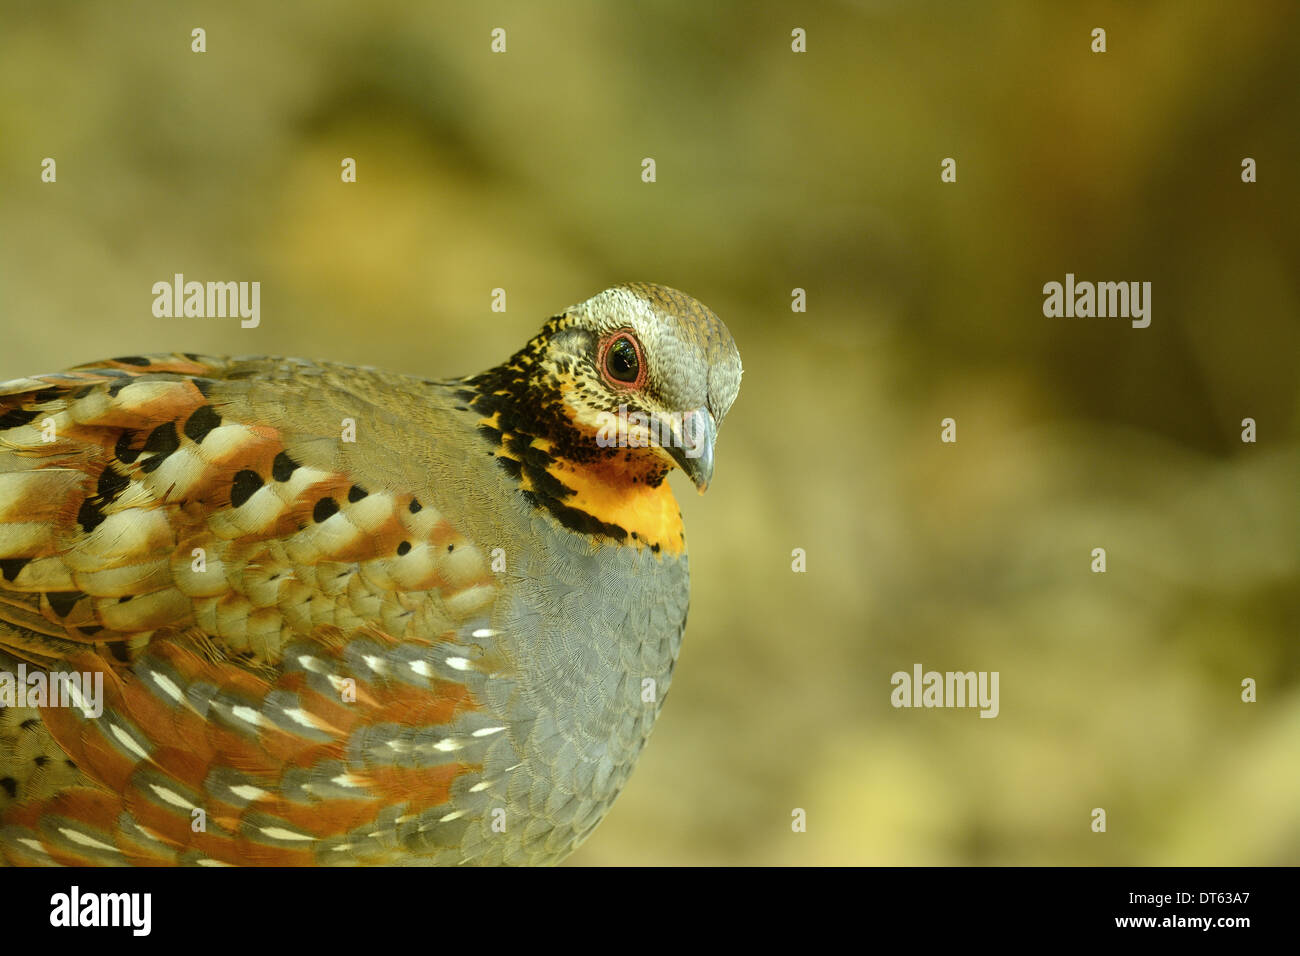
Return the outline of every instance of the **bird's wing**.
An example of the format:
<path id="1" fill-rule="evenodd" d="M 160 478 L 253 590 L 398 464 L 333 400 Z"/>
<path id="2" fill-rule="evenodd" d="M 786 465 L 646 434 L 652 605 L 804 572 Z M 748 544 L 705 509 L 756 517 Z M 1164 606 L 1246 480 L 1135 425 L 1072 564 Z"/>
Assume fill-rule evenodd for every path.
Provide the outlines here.
<path id="1" fill-rule="evenodd" d="M 484 631 L 498 589 L 481 550 L 411 489 L 366 486 L 348 466 L 367 450 L 349 447 L 332 409 L 371 407 L 325 367 L 160 354 L 114 360 L 0 385 L 0 670 L 82 674 L 104 683 L 100 715 L 86 693 L 71 692 L 71 706 L 7 707 L 0 682 L 0 777 L 14 793 L 0 792 L 0 855 L 21 863 L 203 862 L 284 864 L 388 859 L 397 852 L 463 852 L 468 819 L 487 803 L 514 754 L 496 722 L 479 710 L 481 683 L 495 666 L 469 638 Z M 76 764 L 75 781 L 52 772 L 60 760 Z M 302 415 L 271 412 L 296 403 Z"/>

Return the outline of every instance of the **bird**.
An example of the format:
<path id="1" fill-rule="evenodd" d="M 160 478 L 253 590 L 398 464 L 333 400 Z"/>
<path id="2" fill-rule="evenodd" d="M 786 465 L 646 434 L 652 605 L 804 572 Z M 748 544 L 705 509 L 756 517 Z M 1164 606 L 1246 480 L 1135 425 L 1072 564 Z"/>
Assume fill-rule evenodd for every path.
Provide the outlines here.
<path id="1" fill-rule="evenodd" d="M 728 327 L 699 300 L 657 283 L 623 282 L 555 315 L 509 359 L 475 376 L 430 379 L 324 361 L 179 353 L 126 356 L 0 384 L 0 861 L 8 865 L 554 865 L 590 836 L 626 783 L 665 700 L 686 625 L 690 572 L 680 509 L 666 477 L 678 467 L 702 494 L 712 481 L 716 435 L 740 388 L 741 358 Z"/>

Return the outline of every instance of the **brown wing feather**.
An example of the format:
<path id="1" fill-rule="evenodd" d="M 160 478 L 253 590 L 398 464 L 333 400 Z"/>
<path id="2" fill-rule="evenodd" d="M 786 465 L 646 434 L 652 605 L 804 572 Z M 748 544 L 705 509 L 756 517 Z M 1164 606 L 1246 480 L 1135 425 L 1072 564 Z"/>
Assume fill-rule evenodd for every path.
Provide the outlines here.
<path id="1" fill-rule="evenodd" d="M 296 462 L 286 450 L 320 438 L 243 418 L 228 381 L 250 376 L 249 364 L 186 354 L 124 358 L 0 385 L 0 670 L 19 661 L 99 676 L 105 686 L 102 717 L 76 707 L 0 708 L 0 778 L 23 792 L 0 793 L 0 855 L 24 863 L 311 862 L 390 858 L 398 843 L 454 847 L 465 806 L 485 801 L 512 753 L 491 754 L 495 732 L 473 735 L 479 669 L 457 642 L 489 608 L 497 590 L 483 556 L 446 518 L 408 494 L 358 488 L 348 474 Z M 36 757 L 67 770 L 36 779 Z M 192 829 L 194 811 L 203 810 L 205 830 Z"/>

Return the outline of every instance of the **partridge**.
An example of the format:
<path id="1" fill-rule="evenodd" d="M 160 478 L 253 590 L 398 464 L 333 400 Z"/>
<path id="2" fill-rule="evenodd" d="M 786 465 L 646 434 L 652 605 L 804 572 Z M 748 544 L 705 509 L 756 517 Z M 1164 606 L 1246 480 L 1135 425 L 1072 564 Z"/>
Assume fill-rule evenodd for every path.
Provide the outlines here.
<path id="1" fill-rule="evenodd" d="M 12 865 L 542 864 L 559 862 L 592 832 L 628 779 L 667 693 L 686 621 L 690 580 L 681 515 L 665 476 L 679 465 L 702 493 L 711 479 L 715 434 L 737 395 L 742 367 L 732 335 L 708 307 L 659 284 L 624 283 L 554 316 L 508 361 L 477 376 L 437 381 L 331 363 L 267 357 L 228 359 L 189 354 L 131 356 L 0 384 L 0 859 Z"/>

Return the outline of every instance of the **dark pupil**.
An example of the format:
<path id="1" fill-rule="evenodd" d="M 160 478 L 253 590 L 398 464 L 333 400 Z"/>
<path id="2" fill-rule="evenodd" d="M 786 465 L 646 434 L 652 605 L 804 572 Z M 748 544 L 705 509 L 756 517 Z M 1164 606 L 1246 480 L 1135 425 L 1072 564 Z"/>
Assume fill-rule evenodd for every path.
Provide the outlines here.
<path id="1" fill-rule="evenodd" d="M 620 338 L 609 348 L 606 361 L 607 369 L 612 377 L 620 381 L 629 382 L 636 380 L 639 371 L 636 350 L 629 340 L 625 338 Z"/>

